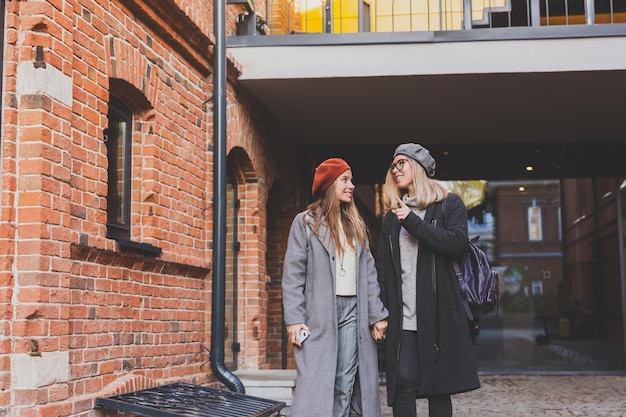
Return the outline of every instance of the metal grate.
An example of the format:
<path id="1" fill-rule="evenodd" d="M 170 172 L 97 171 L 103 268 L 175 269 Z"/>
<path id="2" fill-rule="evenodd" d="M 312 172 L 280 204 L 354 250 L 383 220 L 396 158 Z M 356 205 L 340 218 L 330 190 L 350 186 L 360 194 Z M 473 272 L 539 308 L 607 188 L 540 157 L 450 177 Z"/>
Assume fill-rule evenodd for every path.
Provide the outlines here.
<path id="1" fill-rule="evenodd" d="M 176 383 L 104 398 L 97 398 L 96 407 L 112 409 L 123 415 L 127 412 L 145 416 L 157 417 L 267 417 L 279 411 L 287 405 L 283 402 L 274 401 L 232 392 L 219 390 L 192 384 L 180 383 Z"/>

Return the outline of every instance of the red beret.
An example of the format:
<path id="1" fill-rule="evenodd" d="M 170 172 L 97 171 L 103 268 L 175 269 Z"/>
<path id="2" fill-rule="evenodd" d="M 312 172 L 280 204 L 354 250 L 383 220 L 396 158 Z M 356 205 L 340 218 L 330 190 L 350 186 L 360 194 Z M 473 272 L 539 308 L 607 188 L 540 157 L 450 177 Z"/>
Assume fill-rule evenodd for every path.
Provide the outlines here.
<path id="1" fill-rule="evenodd" d="M 316 168 L 312 188 L 312 194 L 315 198 L 321 196 L 340 175 L 351 168 L 344 159 L 336 158 L 330 158 L 323 162 Z"/>

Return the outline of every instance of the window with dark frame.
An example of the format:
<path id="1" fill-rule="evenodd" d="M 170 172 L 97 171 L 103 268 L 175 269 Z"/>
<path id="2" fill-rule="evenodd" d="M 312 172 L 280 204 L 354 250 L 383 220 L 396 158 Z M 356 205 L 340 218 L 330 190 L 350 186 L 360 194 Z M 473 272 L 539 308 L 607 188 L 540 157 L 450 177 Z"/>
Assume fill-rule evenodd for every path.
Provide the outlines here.
<path id="1" fill-rule="evenodd" d="M 109 164 L 108 173 L 107 230 L 107 237 L 115 239 L 130 239 L 131 190 L 132 124 L 132 111 L 117 98 L 111 97 L 109 104 L 108 120 L 109 124 L 104 133 L 107 150 L 107 156 Z"/>

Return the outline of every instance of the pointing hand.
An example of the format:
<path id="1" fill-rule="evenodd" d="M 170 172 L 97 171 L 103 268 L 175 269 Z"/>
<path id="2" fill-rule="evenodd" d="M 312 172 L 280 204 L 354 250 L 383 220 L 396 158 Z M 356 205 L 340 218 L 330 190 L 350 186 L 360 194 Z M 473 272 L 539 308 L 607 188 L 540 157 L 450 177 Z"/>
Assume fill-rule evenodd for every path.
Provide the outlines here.
<path id="1" fill-rule="evenodd" d="M 399 221 L 403 221 L 408 216 L 411 211 L 411 210 L 402 200 L 402 199 L 397 196 L 395 196 L 396 201 L 400 204 L 400 207 L 393 209 L 392 210 L 392 211 L 397 217 Z"/>

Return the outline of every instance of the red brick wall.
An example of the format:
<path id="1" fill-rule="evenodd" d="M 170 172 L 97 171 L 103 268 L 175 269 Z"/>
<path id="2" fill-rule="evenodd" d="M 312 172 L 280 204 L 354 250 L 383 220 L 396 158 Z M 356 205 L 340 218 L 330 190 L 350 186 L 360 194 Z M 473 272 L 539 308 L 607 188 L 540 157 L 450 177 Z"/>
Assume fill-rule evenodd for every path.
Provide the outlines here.
<path id="1" fill-rule="evenodd" d="M 268 210 L 271 214 L 268 218 L 268 230 L 272 231 L 268 241 L 267 268 L 273 284 L 270 287 L 268 317 L 268 360 L 272 368 L 279 369 L 283 367 L 283 359 L 286 363 L 286 369 L 296 369 L 292 351 L 292 347 L 289 343 L 283 344 L 283 337 L 284 333 L 283 324 L 281 285 L 282 277 L 282 269 L 290 227 L 296 213 L 302 210 L 302 190 L 295 186 L 278 183 L 273 187 L 268 204 Z"/>
<path id="2" fill-rule="evenodd" d="M 207 363 L 211 336 L 211 288 L 213 171 L 211 34 L 213 18 L 211 1 L 147 0 L 120 2 L 60 1 L 43 2 L 7 2 L 5 89 L 3 113 L 0 242 L 0 408 L 17 417 L 35 415 L 80 415 L 89 413 L 100 396 L 181 380 L 198 383 L 215 382 Z M 240 367 L 268 368 L 268 311 L 271 296 L 270 277 L 266 269 L 268 230 L 266 205 L 268 189 L 280 177 L 278 156 L 285 149 L 269 118 L 237 93 L 235 65 L 230 64 L 227 117 L 229 163 L 237 175 L 242 206 L 240 212 L 241 243 L 239 305 Z M 133 145 L 131 239 L 161 247 L 163 254 L 155 259 L 120 247 L 106 236 L 107 160 L 103 133 L 107 123 L 109 93 L 120 95 L 134 110 Z M 240 11 L 227 6 L 228 33 L 234 33 L 234 19 Z M 37 46 L 42 46 L 44 67 L 34 67 Z M 47 370 L 32 377 L 28 370 Z M 33 87 L 32 80 L 41 81 L 40 89 Z"/>

